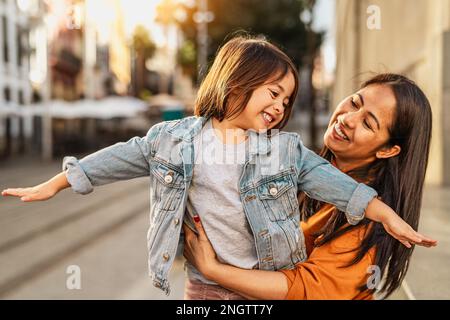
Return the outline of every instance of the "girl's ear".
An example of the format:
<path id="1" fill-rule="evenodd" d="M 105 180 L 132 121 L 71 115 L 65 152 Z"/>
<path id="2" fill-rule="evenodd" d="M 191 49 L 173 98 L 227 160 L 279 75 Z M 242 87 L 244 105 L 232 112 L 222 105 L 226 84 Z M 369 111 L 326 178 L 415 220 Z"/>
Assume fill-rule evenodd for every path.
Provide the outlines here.
<path id="1" fill-rule="evenodd" d="M 393 157 L 398 155 L 401 151 L 401 147 L 397 145 L 394 145 L 394 146 L 381 149 L 381 150 L 376 153 L 376 157 L 379 159 L 385 159 Z"/>

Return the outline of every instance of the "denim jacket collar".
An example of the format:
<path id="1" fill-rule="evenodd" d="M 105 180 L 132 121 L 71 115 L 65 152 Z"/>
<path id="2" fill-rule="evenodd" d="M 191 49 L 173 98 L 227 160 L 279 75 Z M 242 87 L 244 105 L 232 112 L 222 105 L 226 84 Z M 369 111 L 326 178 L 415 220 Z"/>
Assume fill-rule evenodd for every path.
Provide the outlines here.
<path id="1" fill-rule="evenodd" d="M 176 138 L 187 142 L 191 142 L 196 135 L 199 134 L 202 128 L 208 120 L 210 118 L 200 117 L 195 117 L 194 121 L 190 123 L 183 123 L 183 121 L 178 123 L 168 130 L 170 134 Z M 254 130 L 247 130 L 249 138 L 249 148 L 250 154 L 267 154 L 270 152 L 271 146 L 270 140 L 266 133 L 259 133 Z"/>
<path id="2" fill-rule="evenodd" d="M 173 137 L 189 142 L 191 142 L 196 135 L 199 134 L 202 128 L 208 119 L 204 117 L 193 117 L 194 120 L 189 122 L 181 120 L 181 121 L 176 123 L 173 127 L 169 128 L 168 131 Z"/>

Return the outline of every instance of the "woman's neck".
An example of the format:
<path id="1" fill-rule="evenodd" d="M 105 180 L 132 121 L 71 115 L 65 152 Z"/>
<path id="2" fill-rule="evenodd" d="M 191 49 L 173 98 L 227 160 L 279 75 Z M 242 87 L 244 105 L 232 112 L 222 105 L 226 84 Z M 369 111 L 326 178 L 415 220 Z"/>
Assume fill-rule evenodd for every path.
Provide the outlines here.
<path id="1" fill-rule="evenodd" d="M 247 139 L 246 130 L 245 130 L 226 119 L 220 121 L 213 117 L 212 120 L 212 126 L 216 133 L 219 133 L 218 136 L 222 141 L 223 143 L 228 144 L 238 144 L 245 141 Z"/>
<path id="2" fill-rule="evenodd" d="M 351 159 L 344 159 L 340 157 L 333 156 L 333 163 L 337 168 L 343 172 L 348 172 L 355 169 L 364 167 L 373 162 L 374 159 L 357 160 Z"/>

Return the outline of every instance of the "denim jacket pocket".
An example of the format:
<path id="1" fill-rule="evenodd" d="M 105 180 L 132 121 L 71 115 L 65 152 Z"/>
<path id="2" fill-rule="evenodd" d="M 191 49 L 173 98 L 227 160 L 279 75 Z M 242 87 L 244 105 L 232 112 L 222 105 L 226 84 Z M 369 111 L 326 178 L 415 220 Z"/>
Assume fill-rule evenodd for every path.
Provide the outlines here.
<path id="1" fill-rule="evenodd" d="M 277 176 L 272 179 L 264 179 L 264 181 L 257 189 L 259 198 L 263 205 L 265 210 L 268 214 L 270 220 L 273 221 L 285 220 L 294 214 L 298 207 L 298 203 L 296 195 L 296 188 L 289 174 L 282 176 Z"/>
<path id="2" fill-rule="evenodd" d="M 172 211 L 176 209 L 181 200 L 184 189 L 184 177 L 181 169 L 169 163 L 164 163 L 157 161 L 151 162 L 151 173 L 156 179 L 154 194 L 156 195 L 155 200 L 159 201 L 158 209 L 165 211 Z"/>

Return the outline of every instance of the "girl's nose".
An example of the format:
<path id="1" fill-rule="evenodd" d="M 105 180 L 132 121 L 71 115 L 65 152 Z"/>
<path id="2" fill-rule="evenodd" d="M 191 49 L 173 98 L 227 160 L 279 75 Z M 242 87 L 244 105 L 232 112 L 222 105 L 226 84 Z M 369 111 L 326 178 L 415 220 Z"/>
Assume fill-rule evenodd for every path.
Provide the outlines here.
<path id="1" fill-rule="evenodd" d="M 281 103 L 276 103 L 274 106 L 275 113 L 276 111 L 279 115 L 280 114 L 284 113 L 284 109 L 285 109 L 282 103 L 280 104 Z"/>

